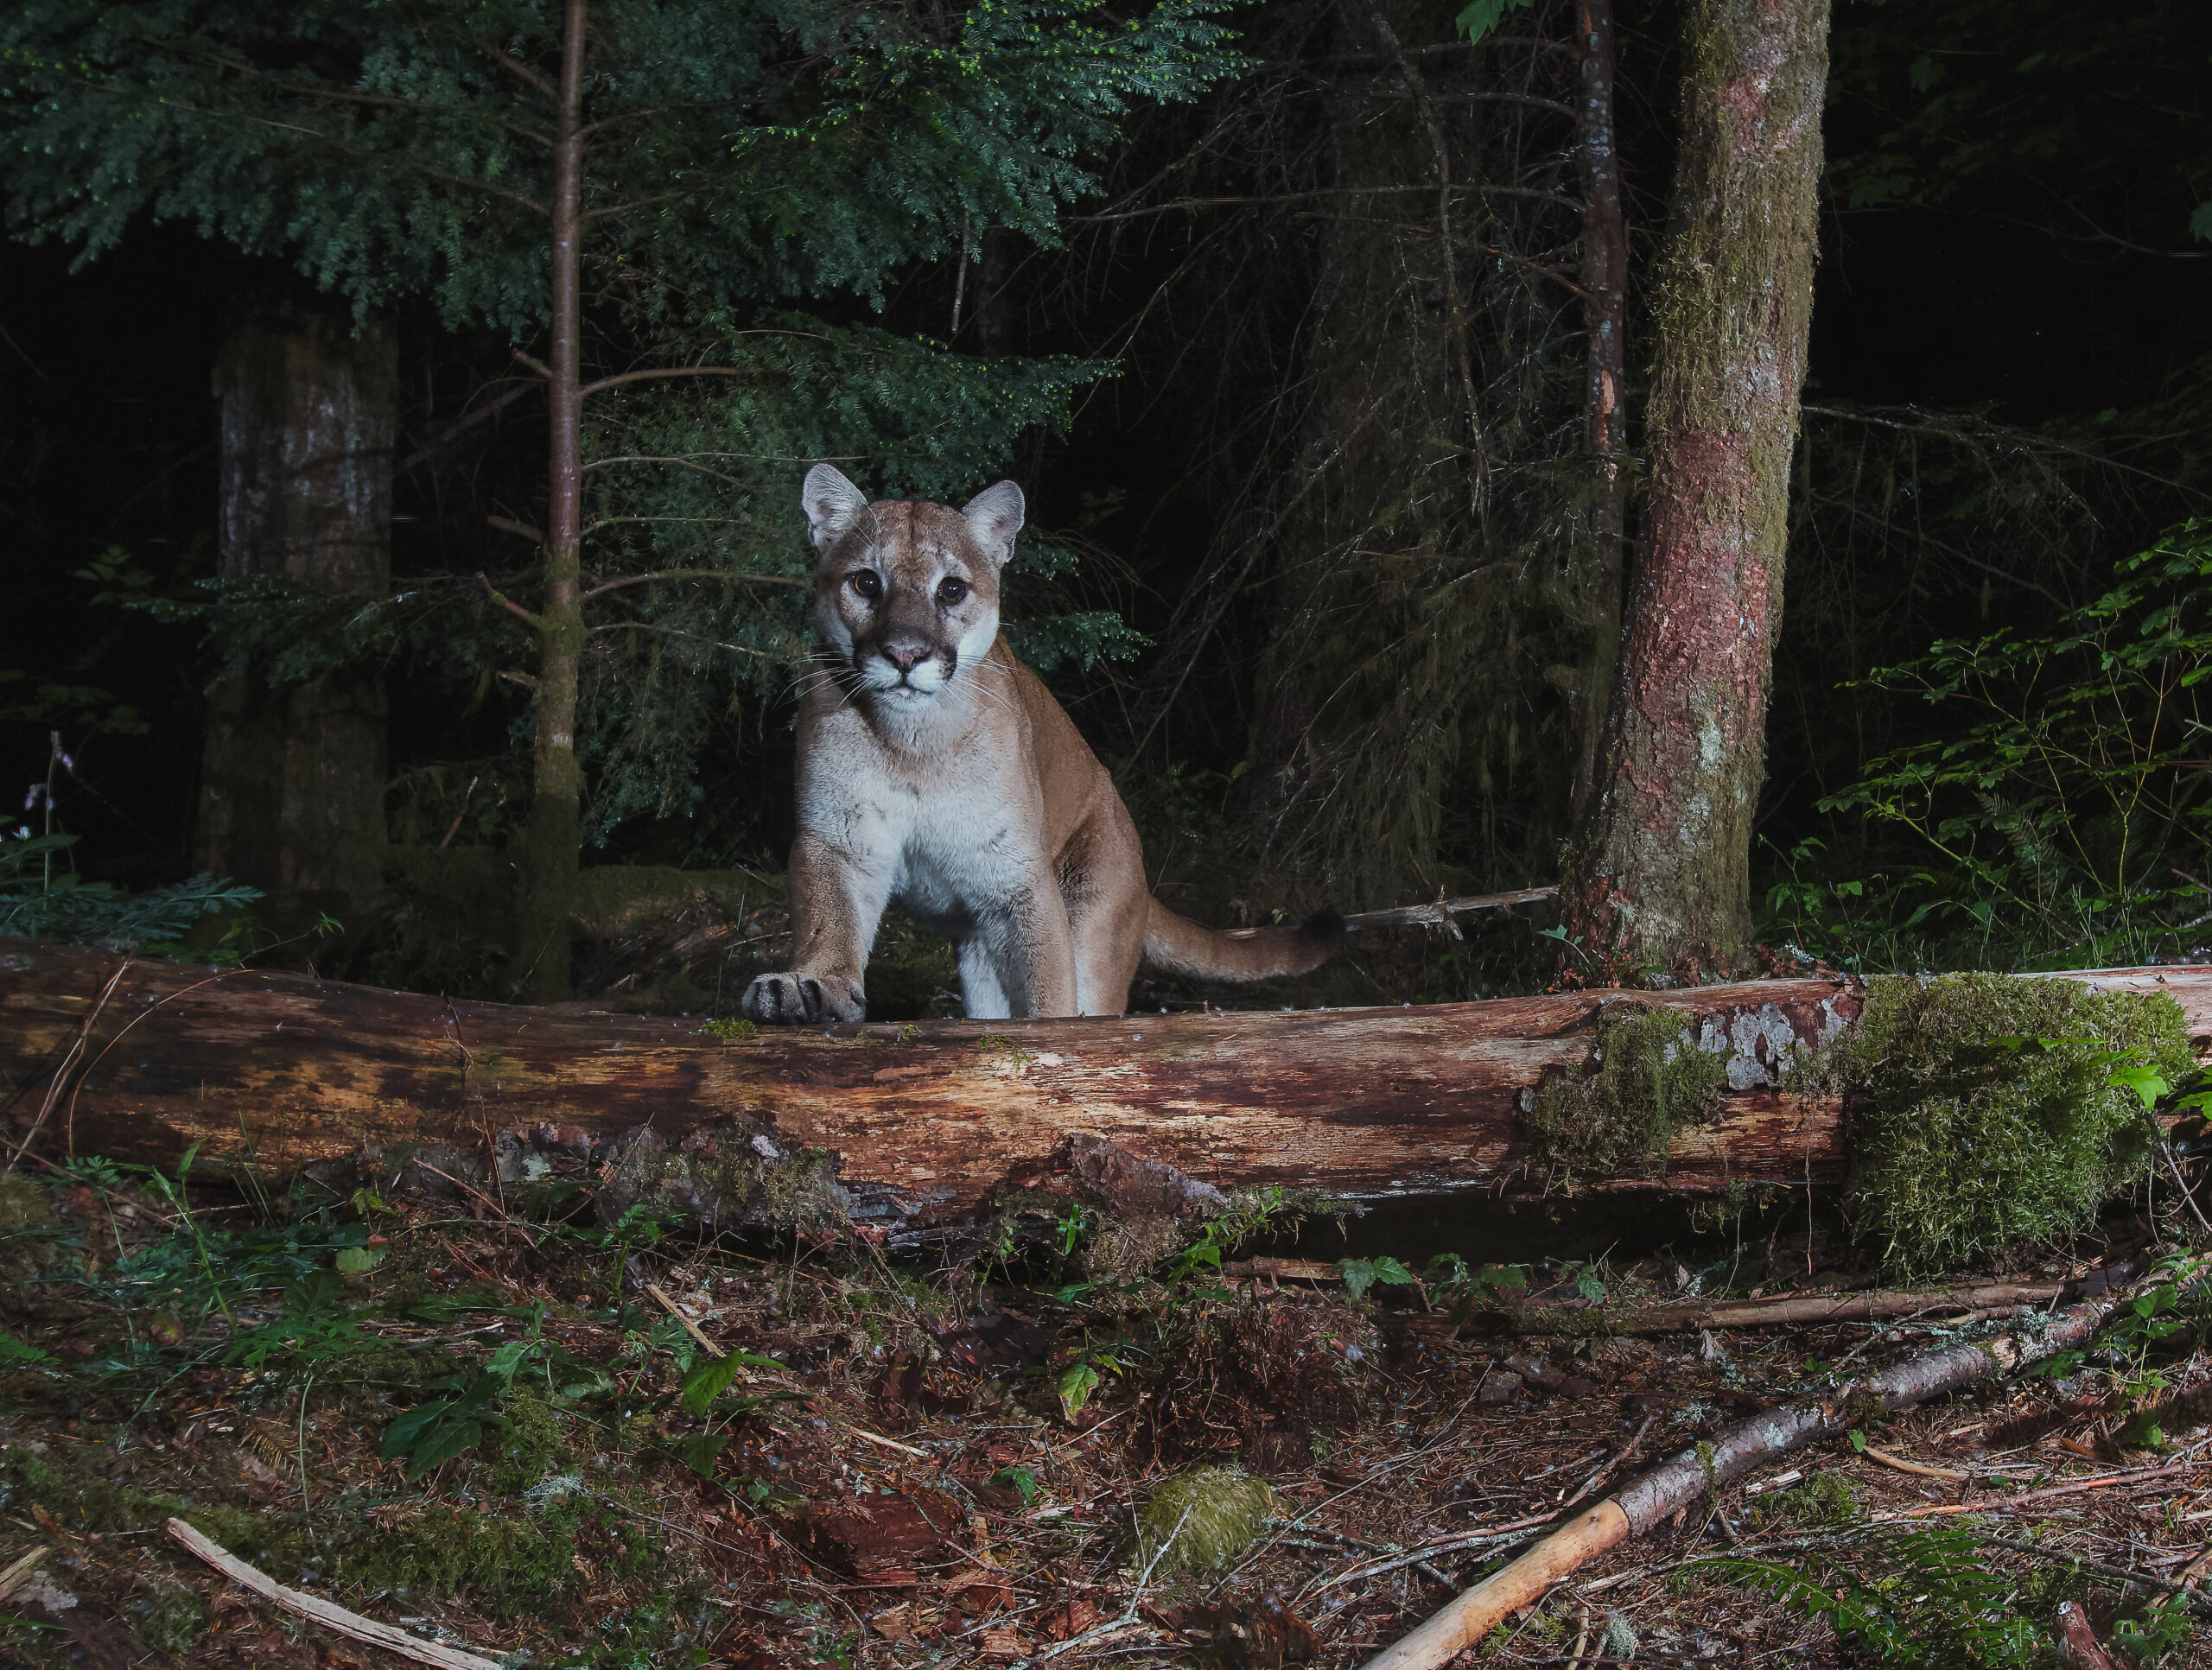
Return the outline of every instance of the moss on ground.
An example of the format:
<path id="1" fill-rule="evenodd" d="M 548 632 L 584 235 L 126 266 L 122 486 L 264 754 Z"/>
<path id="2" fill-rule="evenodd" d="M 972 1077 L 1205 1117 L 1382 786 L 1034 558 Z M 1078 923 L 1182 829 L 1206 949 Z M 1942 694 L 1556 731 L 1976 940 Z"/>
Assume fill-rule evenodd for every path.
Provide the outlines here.
<path id="1" fill-rule="evenodd" d="M 1859 1492 L 1850 1479 L 1840 1473 L 1822 1471 L 1812 1475 L 1796 1486 L 1769 1495 L 1758 1504 L 1755 1514 L 1761 1525 L 1815 1528 L 1839 1528 L 1854 1522 L 1859 1516 Z"/>
<path id="2" fill-rule="evenodd" d="M 19 1510 L 35 1503 L 69 1533 L 147 1533 L 176 1516 L 282 1583 L 297 1583 L 305 1573 L 353 1589 L 469 1594 L 502 1615 L 580 1597 L 579 1559 L 594 1574 L 657 1583 L 678 1581 L 670 1551 L 619 1503 L 578 1494 L 541 1506 L 519 1499 L 494 1510 L 424 1501 L 420 1512 L 380 1510 L 375 1519 L 334 1503 L 304 1521 L 296 1513 L 148 1494 L 100 1477 L 87 1462 L 62 1463 L 19 1449 L 0 1457 L 0 1507 Z M 168 1606 L 161 1630 L 181 1628 Z"/>
<path id="3" fill-rule="evenodd" d="M 1846 1207 L 1855 1233 L 1893 1265 L 1917 1273 L 1989 1256 L 2009 1245 L 2085 1227 L 2106 1201 L 2145 1171 L 2154 1146 L 2141 1100 L 2132 1088 L 2111 1082 L 2115 1059 L 2148 1067 L 2174 1083 L 2195 1069 L 2186 1020 L 2179 1006 L 2164 994 L 2099 993 L 2077 981 L 1965 973 L 1928 981 L 1902 975 L 1873 981 L 1859 1022 L 1815 1062 L 1810 1073 L 1848 1095 L 1854 1172 Z"/>
<path id="4" fill-rule="evenodd" d="M 1690 1018 L 1681 1012 L 1617 1001 L 1601 1010 L 1591 1063 L 1583 1071 L 1548 1077 L 1535 1091 L 1522 1125 L 1535 1163 L 1563 1184 L 1586 1175 L 1611 1176 L 1662 1160 L 1675 1133 L 1710 1114 L 1727 1082 L 1725 1058 L 1698 1048 Z"/>
<path id="5" fill-rule="evenodd" d="M 1274 1493 L 1264 1482 L 1232 1467 L 1201 1466 L 1172 1476 L 1155 1487 L 1136 1518 L 1136 1546 L 1130 1551 L 1133 1562 L 1141 1565 L 1158 1556 L 1160 1572 L 1204 1573 L 1220 1571 L 1249 1546 L 1276 1506 Z"/>

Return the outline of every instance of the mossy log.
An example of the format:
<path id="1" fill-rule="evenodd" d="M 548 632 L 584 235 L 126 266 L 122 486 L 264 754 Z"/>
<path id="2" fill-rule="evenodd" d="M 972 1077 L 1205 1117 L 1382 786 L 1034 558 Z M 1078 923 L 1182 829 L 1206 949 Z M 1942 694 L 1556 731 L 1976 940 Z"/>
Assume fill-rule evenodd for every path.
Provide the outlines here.
<path id="1" fill-rule="evenodd" d="M 841 1025 L 723 1038 L 699 1019 L 452 1001 L 276 972 L 153 962 L 122 964 L 118 956 L 0 939 L 0 1127 L 17 1144 L 45 1111 L 40 1150 L 172 1164 L 194 1143 L 205 1159 L 248 1159 L 267 1172 L 426 1144 L 606 1158 L 608 1140 L 647 1127 L 672 1148 L 694 1127 L 738 1121 L 733 1151 L 804 1152 L 835 1176 L 842 1207 L 856 1217 L 909 1226 L 956 1221 L 1065 1166 L 1072 1139 L 1094 1139 L 1221 1189 L 1277 1184 L 1350 1199 L 1542 1192 L 1546 1172 L 1522 1127 L 1535 1086 L 1588 1063 L 1601 1014 L 1624 994 L 1564 994 L 1410 1008 L 1141 1015 L 1113 1019 Z M 1635 994 L 1634 1001 L 1681 1013 L 1727 1073 L 1710 1115 L 1675 1135 L 1665 1156 L 1583 1187 L 1696 1194 L 1736 1184 L 1801 1185 L 1840 1182 L 1848 1165 L 1836 1101 L 1784 1091 L 1783 1070 L 1802 1049 L 1839 1035 L 1859 1014 L 1859 988 L 1841 979 L 1807 979 Z M 2096 985 L 2171 993 L 2201 1038 L 2212 1032 L 2212 968 L 2098 971 Z"/>

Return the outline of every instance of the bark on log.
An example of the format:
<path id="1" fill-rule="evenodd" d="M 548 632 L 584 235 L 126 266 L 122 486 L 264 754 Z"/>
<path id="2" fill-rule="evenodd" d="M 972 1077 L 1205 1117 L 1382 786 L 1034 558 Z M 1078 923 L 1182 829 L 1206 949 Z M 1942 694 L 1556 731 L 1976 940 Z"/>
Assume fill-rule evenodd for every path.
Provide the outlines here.
<path id="1" fill-rule="evenodd" d="M 188 1146 L 274 1170 L 427 1142 L 481 1152 L 498 1133 L 522 1133 L 499 1144 L 520 1175 L 527 1149 L 601 1158 L 592 1144 L 644 1126 L 668 1142 L 718 1118 L 740 1121 L 766 1142 L 827 1152 L 853 1216 L 901 1228 L 968 1217 L 1001 1190 L 1062 1171 L 1071 1139 L 1095 1139 L 1215 1185 L 1311 1187 L 1345 1199 L 1540 1192 L 1521 1127 L 1521 1096 L 1547 1070 L 1586 1064 L 1599 1011 L 1624 994 L 1578 993 L 1414 1008 L 1131 1016 L 1118 1019 L 875 1024 L 777 1031 L 728 1041 L 700 1032 L 701 1020 L 454 1001 L 274 972 L 160 962 L 133 963 L 99 1006 L 118 957 L 0 939 L 0 1124 L 19 1143 L 79 1032 L 90 1032 L 41 1138 L 50 1149 L 172 1165 Z M 1858 987 L 1824 978 L 1634 994 L 1695 1016 L 1704 1046 L 1728 1055 L 1731 1086 L 1713 1120 L 1682 1133 L 1652 1175 L 1592 1181 L 1592 1188 L 1694 1193 L 1738 1182 L 1799 1186 L 1841 1181 L 1847 1166 L 1836 1105 L 1777 1088 L 1786 1059 L 1856 1018 Z M 2085 977 L 2101 987 L 2167 990 L 2183 1004 L 2195 1033 L 2212 1033 L 2212 969 L 2103 970 Z"/>

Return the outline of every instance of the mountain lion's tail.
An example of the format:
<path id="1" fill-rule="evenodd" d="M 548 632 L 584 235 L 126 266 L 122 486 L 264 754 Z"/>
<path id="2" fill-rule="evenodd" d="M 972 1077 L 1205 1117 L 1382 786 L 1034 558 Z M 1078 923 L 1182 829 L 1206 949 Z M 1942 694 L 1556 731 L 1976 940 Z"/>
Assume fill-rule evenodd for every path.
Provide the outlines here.
<path id="1" fill-rule="evenodd" d="M 1207 929 L 1171 911 L 1155 899 L 1150 903 L 1144 942 L 1144 959 L 1148 965 L 1169 973 L 1215 980 L 1252 980 L 1307 973 L 1340 949 L 1346 932 L 1343 919 L 1332 910 L 1320 911 L 1295 929 L 1277 927 L 1224 931 Z"/>

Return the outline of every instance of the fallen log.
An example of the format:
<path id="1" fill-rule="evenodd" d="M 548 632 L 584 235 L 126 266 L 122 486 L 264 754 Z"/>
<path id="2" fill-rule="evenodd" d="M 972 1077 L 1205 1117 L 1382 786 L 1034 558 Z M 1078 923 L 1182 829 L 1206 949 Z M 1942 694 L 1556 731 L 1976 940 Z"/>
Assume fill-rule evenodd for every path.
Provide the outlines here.
<path id="1" fill-rule="evenodd" d="M 603 1161 L 610 1140 L 642 1128 L 658 1146 L 682 1146 L 694 1127 L 738 1122 L 722 1152 L 814 1155 L 842 1214 L 898 1228 L 958 1220 L 1059 1170 L 1077 1140 L 1222 1187 L 1313 1188 L 1341 1199 L 1542 1193 L 1546 1180 L 1522 1126 L 1526 1095 L 1546 1074 L 1586 1064 L 1600 1013 L 1628 994 L 1573 993 L 1419 1007 L 1131 1016 L 1113 1019 L 873 1024 L 763 1031 L 692 1019 L 520 1007 L 380 990 L 279 971 L 207 968 L 0 939 L 0 1127 L 19 1145 L 44 1108 L 48 1150 L 173 1165 L 188 1148 L 276 1171 L 427 1144 L 503 1157 L 499 1177 L 512 1185 L 564 1156 Z M 1691 1016 L 1700 1047 L 1725 1059 L 1727 1082 L 1712 1117 L 1678 1133 L 1662 1161 L 1583 1187 L 1692 1194 L 1745 1184 L 1802 1186 L 1840 1182 L 1847 1167 L 1836 1100 L 1785 1092 L 1783 1070 L 1800 1051 L 1837 1036 L 1859 1013 L 1859 987 L 1839 977 L 1634 994 L 1632 1000 Z M 2093 984 L 2172 993 L 2198 1032 L 2212 1032 L 2212 968 L 2096 971 Z M 693 1136 L 690 1152 L 714 1152 L 715 1138 Z"/>

